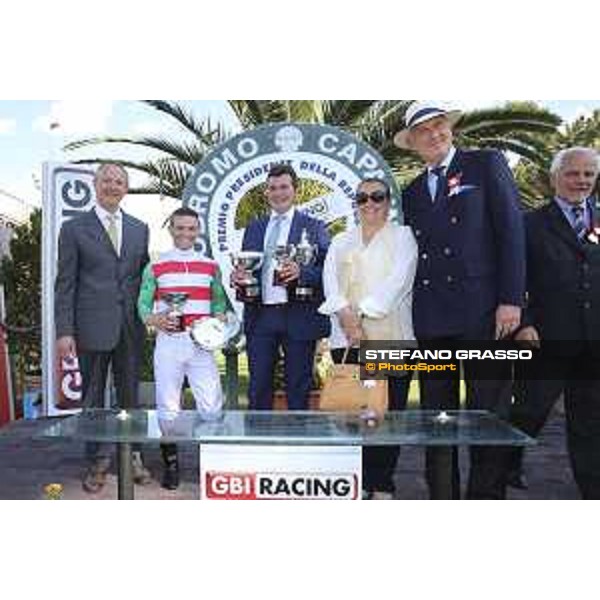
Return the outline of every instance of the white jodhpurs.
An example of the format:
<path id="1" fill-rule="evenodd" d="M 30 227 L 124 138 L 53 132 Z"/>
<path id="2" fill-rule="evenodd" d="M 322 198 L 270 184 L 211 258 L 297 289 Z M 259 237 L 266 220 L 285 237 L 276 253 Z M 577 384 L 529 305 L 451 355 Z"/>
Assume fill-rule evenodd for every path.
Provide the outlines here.
<path id="1" fill-rule="evenodd" d="M 213 353 L 202 349 L 195 345 L 187 332 L 169 335 L 159 331 L 156 341 L 154 356 L 154 369 L 156 389 L 156 403 L 158 411 L 176 412 L 180 410 L 183 382 L 186 375 L 195 400 L 197 410 L 203 413 L 216 413 L 222 409 L 223 397 L 217 365 Z"/>

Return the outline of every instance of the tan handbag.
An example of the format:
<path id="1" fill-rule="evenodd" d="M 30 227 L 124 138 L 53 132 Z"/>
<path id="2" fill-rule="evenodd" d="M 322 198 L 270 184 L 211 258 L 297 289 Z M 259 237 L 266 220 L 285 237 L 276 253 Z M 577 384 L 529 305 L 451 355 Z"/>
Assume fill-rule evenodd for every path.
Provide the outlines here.
<path id="1" fill-rule="evenodd" d="M 333 365 L 325 380 L 324 386 L 321 392 L 320 409 L 324 411 L 337 412 L 337 411 L 358 412 L 367 409 L 373 410 L 378 414 L 384 414 L 388 408 L 388 385 L 387 380 L 374 380 L 360 381 L 360 365 L 346 364 L 347 359 L 350 348 L 347 348 L 341 364 Z"/>

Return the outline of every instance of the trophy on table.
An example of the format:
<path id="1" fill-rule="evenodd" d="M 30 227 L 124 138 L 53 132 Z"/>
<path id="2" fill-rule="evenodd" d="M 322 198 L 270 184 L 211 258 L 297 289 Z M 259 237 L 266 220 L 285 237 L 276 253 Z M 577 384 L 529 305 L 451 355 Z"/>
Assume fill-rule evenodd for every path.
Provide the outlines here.
<path id="1" fill-rule="evenodd" d="M 189 294 L 185 292 L 167 292 L 162 294 L 161 293 L 161 298 L 169 308 L 168 318 L 174 321 L 176 324 L 174 331 L 178 332 L 182 332 L 185 330 L 184 321 L 184 313 L 183 308 L 189 296 Z"/>
<path id="2" fill-rule="evenodd" d="M 277 245 L 273 251 L 273 258 L 275 262 L 275 265 L 273 277 L 273 286 L 284 286 L 288 285 L 282 281 L 281 271 L 286 263 L 294 259 L 296 251 L 296 247 L 292 244 L 286 244 L 282 245 Z"/>
<path id="3" fill-rule="evenodd" d="M 261 268 L 264 258 L 263 252 L 247 251 L 241 251 L 236 253 L 231 253 L 231 262 L 235 269 L 243 268 L 244 274 L 244 278 L 236 287 L 236 299 L 241 302 L 250 303 L 259 302 L 261 293 L 261 286 L 260 282 L 253 272 Z"/>
<path id="4" fill-rule="evenodd" d="M 318 251 L 318 246 L 315 244 L 311 244 L 306 229 L 303 229 L 299 243 L 295 248 L 295 260 L 300 267 L 306 267 L 311 265 L 315 261 Z M 314 291 L 312 287 L 298 284 L 295 289 L 295 298 L 299 301 L 311 301 L 314 296 Z"/>

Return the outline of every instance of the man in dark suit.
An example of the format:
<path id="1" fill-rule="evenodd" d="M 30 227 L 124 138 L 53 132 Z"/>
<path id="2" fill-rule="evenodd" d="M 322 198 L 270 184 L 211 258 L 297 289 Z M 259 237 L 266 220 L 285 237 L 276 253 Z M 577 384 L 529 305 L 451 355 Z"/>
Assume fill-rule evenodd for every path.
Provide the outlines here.
<path id="1" fill-rule="evenodd" d="M 406 223 L 412 227 L 419 246 L 419 258 L 413 298 L 414 327 L 417 340 L 443 347 L 466 341 L 500 339 L 511 335 L 519 325 L 524 294 L 525 270 L 524 230 L 517 189 L 511 172 L 502 154 L 494 150 L 463 151 L 453 146 L 452 126 L 461 115 L 433 103 L 415 102 L 406 110 L 406 128 L 396 134 L 394 141 L 399 147 L 416 152 L 428 167 L 406 189 L 403 197 Z M 468 408 L 489 410 L 507 419 L 511 395 L 510 365 L 499 365 L 492 378 L 476 379 L 473 361 L 463 361 Z M 503 498 L 502 470 L 493 448 L 474 448 L 471 452 L 471 466 L 467 494 L 469 498 Z M 455 409 L 459 407 L 459 371 L 454 378 L 421 375 L 421 407 L 427 409 Z M 457 452 L 454 452 L 453 496 L 460 498 Z M 432 455 L 427 452 L 427 479 L 432 492 L 431 467 Z"/>
<path id="2" fill-rule="evenodd" d="M 539 354 L 533 364 L 525 366 L 523 388 L 511 410 L 511 422 L 534 438 L 538 435 L 558 397 L 564 393 L 568 446 L 574 477 L 584 499 L 600 499 L 600 205 L 592 199 L 598 177 L 600 165 L 597 151 L 587 148 L 570 148 L 557 153 L 551 168 L 551 180 L 556 194 L 549 204 L 527 215 L 526 219 L 528 303 L 522 328 L 515 337 L 540 346 Z M 512 450 L 513 459 L 520 463 L 521 452 Z"/>
<path id="3" fill-rule="evenodd" d="M 136 408 L 138 401 L 138 384 L 144 333 L 144 328 L 137 314 L 136 306 L 142 272 L 149 259 L 148 252 L 149 231 L 145 224 L 123 212 L 118 206 L 128 191 L 128 173 L 120 165 L 107 163 L 99 167 L 95 176 L 96 205 L 93 209 L 66 222 L 62 227 L 59 238 L 58 269 L 55 285 L 55 316 L 58 356 L 78 355 L 82 374 L 84 408 L 103 408 L 108 366 L 112 365 L 118 406 L 122 408 Z M 100 491 L 104 485 L 110 462 L 109 450 L 105 445 L 88 444 L 86 449 L 90 465 L 83 479 L 83 488 L 92 494 Z M 133 455 L 133 474 L 137 483 L 147 483 L 151 478 L 143 465 L 137 449 Z"/>
<path id="4" fill-rule="evenodd" d="M 308 408 L 308 400 L 313 378 L 313 365 L 317 340 L 328 336 L 330 331 L 329 318 L 316 312 L 323 300 L 322 283 L 322 268 L 329 244 L 329 236 L 323 223 L 296 210 L 294 203 L 297 186 L 297 176 L 292 167 L 286 164 L 279 164 L 271 168 L 267 178 L 265 195 L 271 210 L 270 215 L 251 222 L 245 231 L 242 250 L 264 252 L 264 264 L 257 275 L 263 285 L 259 302 L 246 304 L 244 311 L 244 326 L 249 364 L 249 401 L 251 410 L 271 410 L 273 405 L 273 372 L 281 346 L 285 356 L 285 375 L 288 406 L 289 410 L 304 410 Z M 288 244 L 298 245 L 303 239 L 317 248 L 312 263 L 305 266 L 294 260 L 285 261 L 278 274 L 278 281 L 274 280 L 275 266 L 274 251 L 276 247 Z M 245 278 L 242 270 L 238 269 L 232 274 L 232 283 L 239 286 Z M 299 287 L 312 289 L 311 299 L 303 299 L 296 293 Z"/>

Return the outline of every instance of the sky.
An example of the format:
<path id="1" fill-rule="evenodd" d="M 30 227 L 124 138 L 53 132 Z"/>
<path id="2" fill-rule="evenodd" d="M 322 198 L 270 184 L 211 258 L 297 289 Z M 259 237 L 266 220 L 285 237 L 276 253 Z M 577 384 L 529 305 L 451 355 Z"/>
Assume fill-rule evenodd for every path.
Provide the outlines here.
<path id="1" fill-rule="evenodd" d="M 49 101 L 36 100 L 32 101 L 0 101 L 0 193 L 0 213 L 22 219 L 28 214 L 32 206 L 41 206 L 41 182 L 42 164 L 46 161 L 62 162 L 89 157 L 109 157 L 115 146 L 102 149 L 98 147 L 69 152 L 62 149 L 70 142 L 89 137 L 110 135 L 117 136 L 176 135 L 181 130 L 174 120 L 137 101 L 77 100 Z M 179 205 L 176 201 L 149 196 L 130 195 L 122 203 L 124 210 L 148 222 L 151 227 L 151 247 L 159 250 L 169 246 L 168 234 L 158 226 Z M 233 115 L 225 101 L 180 101 L 199 118 L 205 118 L 235 126 Z M 118 145 L 119 156 L 140 159 L 148 158 L 148 151 L 130 146 Z M 130 171 L 131 182 L 135 185 L 144 182 L 146 177 Z M 51 128 L 57 122 L 59 127 Z"/>
<path id="2" fill-rule="evenodd" d="M 0 101 L 0 189 L 38 205 L 41 195 L 34 182 L 41 174 L 41 165 L 45 160 L 66 161 L 91 154 L 100 155 L 97 149 L 89 151 L 64 152 L 63 148 L 67 143 L 86 137 L 108 135 L 114 136 L 169 135 L 177 132 L 178 128 L 174 121 L 139 102 L 133 101 L 44 101 Z M 183 101 L 182 103 L 200 117 L 209 117 L 216 121 L 232 122 L 232 115 L 224 101 Z M 50 129 L 52 123 L 61 124 L 58 128 Z M 135 149 L 130 153 L 135 157 Z"/>
<path id="3" fill-rule="evenodd" d="M 92 156 L 107 156 L 117 147 L 102 151 L 98 148 L 67 152 L 62 149 L 69 142 L 87 137 L 107 135 L 120 136 L 160 135 L 167 137 L 181 131 L 175 121 L 138 101 L 76 100 L 48 101 L 40 100 L 26 101 L 0 101 L 0 193 L 0 212 L 21 217 L 33 206 L 41 205 L 41 164 L 47 160 L 62 162 Z M 144 216 L 153 231 L 152 244 L 157 247 L 168 243 L 163 232 L 158 231 L 157 225 L 177 206 L 177 202 L 150 197 L 130 196 L 125 200 L 124 209 L 137 216 Z M 180 101 L 200 119 L 209 118 L 214 122 L 221 122 L 231 129 L 237 127 L 232 113 L 225 101 L 197 101 Z M 600 107 L 600 100 L 578 100 L 558 101 L 538 100 L 540 104 L 555 112 L 568 121 Z M 460 108 L 472 109 L 502 104 L 503 100 L 459 100 L 450 102 Z M 119 145 L 119 155 L 138 159 L 148 156 L 145 150 Z M 139 183 L 144 180 L 132 173 L 132 183 Z M 59 127 L 51 128 L 57 122 Z"/>

